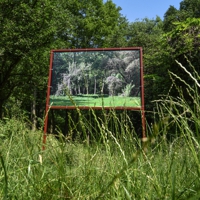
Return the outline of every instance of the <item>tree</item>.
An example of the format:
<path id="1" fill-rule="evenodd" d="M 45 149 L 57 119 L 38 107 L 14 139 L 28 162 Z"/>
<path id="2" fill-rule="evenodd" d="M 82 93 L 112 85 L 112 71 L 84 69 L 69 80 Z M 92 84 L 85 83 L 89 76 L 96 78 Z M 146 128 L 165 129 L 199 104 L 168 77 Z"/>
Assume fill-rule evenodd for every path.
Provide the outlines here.
<path id="1" fill-rule="evenodd" d="M 176 62 L 174 61 L 176 60 L 178 61 L 189 70 L 190 66 L 190 62 L 191 62 L 197 72 L 200 73 L 200 60 L 199 56 L 200 50 L 199 46 L 200 44 L 200 39 L 199 35 L 200 31 L 200 19 L 198 18 L 187 18 L 186 20 L 182 22 L 178 22 L 174 23 L 175 28 L 171 31 L 165 34 L 165 37 L 168 42 L 168 51 L 170 52 L 172 59 L 171 65 L 169 69 L 173 73 L 178 75 L 181 79 L 186 81 L 190 84 L 192 84 L 192 82 L 180 67 L 178 67 Z M 177 78 L 176 83 L 178 87 L 182 87 L 184 85 L 182 81 L 179 81 Z M 191 101 L 191 99 L 188 95 L 186 91 L 184 91 L 184 95 L 185 94 L 187 99 Z M 172 95 L 176 94 L 176 89 L 174 88 L 175 90 L 171 90 L 173 91 Z"/>
<path id="2" fill-rule="evenodd" d="M 200 19 L 199 21 L 200 13 L 200 0 L 183 0 L 180 4 L 180 9 L 176 11 L 176 16 L 179 16 L 175 20 L 170 22 L 168 19 L 170 18 L 174 18 L 174 13 L 169 12 L 170 9 L 166 12 L 164 20 L 164 24 L 166 25 L 168 24 L 169 29 L 165 29 L 165 33 L 163 39 L 167 40 L 166 41 L 165 49 L 167 49 L 171 58 L 171 64 L 169 70 L 181 77 L 182 79 L 187 80 L 187 76 L 177 65 L 176 61 L 174 60 L 178 60 L 181 64 L 187 68 L 191 68 L 188 60 L 192 63 L 195 68 L 197 72 L 200 72 L 200 60 L 199 55 L 200 51 L 199 47 L 200 43 L 200 39 L 199 35 L 200 31 Z M 182 83 L 176 79 L 178 85 L 181 87 Z M 175 91 L 171 94 L 176 94 L 176 89 Z"/>
<path id="3" fill-rule="evenodd" d="M 1 8 L 0 17 L 0 32 L 1 36 L 0 43 L 1 48 L 0 51 L 0 117 L 2 117 L 2 111 L 4 103 L 14 91 L 15 89 L 19 91 L 19 89 L 25 84 L 27 84 L 27 79 L 30 80 L 34 74 L 27 73 L 27 68 L 27 64 L 30 57 L 34 57 L 34 52 L 41 48 L 50 47 L 50 44 L 54 38 L 56 30 L 56 21 L 57 11 L 56 2 L 55 4 L 50 1 L 35 0 L 29 1 L 24 0 L 22 1 L 15 1 L 9 2 L 5 0 L 0 1 L 0 10 Z M 24 91 L 16 96 L 20 97 L 28 91 Z M 33 65 L 30 67 L 34 67 Z"/>
<path id="4" fill-rule="evenodd" d="M 44 96 L 40 94 L 40 98 L 36 95 L 42 92 L 46 86 L 46 82 L 48 70 L 48 55 L 51 48 L 81 48 L 98 47 L 119 46 L 124 45 L 125 38 L 123 36 L 123 32 L 124 28 L 127 24 L 127 20 L 119 14 L 120 8 L 115 5 L 112 1 L 103 2 L 102 0 L 91 0 L 87 1 L 73 0 L 66 1 L 60 0 L 53 1 L 47 0 L 44 1 L 40 0 L 25 1 L 27 0 L 9 2 L 5 0 L 1 0 L 0 5 L 1 12 L 0 15 L 0 34 L 1 32 L 0 47 L 0 118 L 2 115 L 2 108 L 8 98 L 12 95 L 16 99 L 21 101 L 24 109 L 29 110 L 30 107 L 29 102 L 36 98 L 36 102 L 44 101 Z"/>
<path id="5" fill-rule="evenodd" d="M 103 0 L 67 0 L 64 4 L 71 16 L 73 16 L 73 24 L 69 27 L 67 27 L 61 31 L 58 32 L 58 37 L 70 44 L 70 48 L 84 48 L 107 47 L 120 46 L 124 45 L 125 39 L 123 33 L 125 29 L 124 28 L 127 24 L 127 20 L 121 16 L 120 11 L 121 8 L 116 6 L 112 1 L 107 1 L 103 4 Z"/>
<path id="6" fill-rule="evenodd" d="M 174 22 L 179 21 L 180 19 L 180 14 L 178 10 L 173 6 L 170 6 L 168 10 L 166 12 L 164 16 L 163 26 L 163 30 L 166 32 L 172 30 L 174 26 L 173 23 Z"/>
<path id="7" fill-rule="evenodd" d="M 141 46 L 143 49 L 144 76 L 145 90 L 145 109 L 152 112 L 154 105 L 152 101 L 158 98 L 160 94 L 166 94 L 169 90 L 171 80 L 170 82 L 167 71 L 170 65 L 170 61 L 169 56 L 165 48 L 166 42 L 163 38 L 164 31 L 163 30 L 163 21 L 158 17 L 155 19 L 151 19 L 145 18 L 141 21 L 137 21 L 130 23 L 128 27 L 127 40 L 128 46 Z"/>
<path id="8" fill-rule="evenodd" d="M 138 96 L 138 94 L 140 90 L 140 71 L 139 52 L 137 51 L 125 51 L 123 52 L 113 52 L 113 54 L 111 58 L 107 61 L 106 66 L 109 70 L 109 73 L 107 77 L 106 82 L 108 85 L 109 90 L 111 95 L 116 95 L 116 91 L 117 92 L 121 93 L 121 95 L 125 95 L 122 88 L 126 88 L 127 85 L 132 84 L 134 85 L 134 90 L 130 91 L 131 95 Z M 133 87 L 131 88 L 130 86 L 131 90 Z"/>
<path id="9" fill-rule="evenodd" d="M 180 2 L 180 12 L 182 13 L 183 19 L 192 18 L 199 18 L 200 16 L 200 1 L 198 0 L 182 0 L 184 1 Z"/>
<path id="10" fill-rule="evenodd" d="M 180 2 L 180 6 L 179 10 L 174 7 L 175 6 L 170 6 L 166 12 L 164 16 L 163 26 L 163 30 L 166 32 L 172 31 L 175 27 L 174 22 L 182 22 L 186 20 L 188 18 L 199 18 L 200 16 L 200 1 L 198 0 L 184 0 Z"/>

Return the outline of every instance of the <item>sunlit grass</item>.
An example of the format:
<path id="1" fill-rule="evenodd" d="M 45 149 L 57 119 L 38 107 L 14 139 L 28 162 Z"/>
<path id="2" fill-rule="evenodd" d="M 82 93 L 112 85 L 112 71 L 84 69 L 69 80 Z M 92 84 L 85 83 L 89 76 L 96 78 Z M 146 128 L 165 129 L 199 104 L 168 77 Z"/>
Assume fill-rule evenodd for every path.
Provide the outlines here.
<path id="1" fill-rule="evenodd" d="M 131 97 L 113 96 L 104 97 L 98 96 L 85 95 L 83 96 L 72 96 L 70 97 L 74 100 L 72 102 L 68 96 L 50 96 L 50 103 L 52 103 L 52 106 L 74 106 L 74 102 L 76 105 L 77 106 L 82 106 L 97 107 L 101 106 L 108 107 L 140 107 L 141 105 L 141 98 L 139 97 Z"/>

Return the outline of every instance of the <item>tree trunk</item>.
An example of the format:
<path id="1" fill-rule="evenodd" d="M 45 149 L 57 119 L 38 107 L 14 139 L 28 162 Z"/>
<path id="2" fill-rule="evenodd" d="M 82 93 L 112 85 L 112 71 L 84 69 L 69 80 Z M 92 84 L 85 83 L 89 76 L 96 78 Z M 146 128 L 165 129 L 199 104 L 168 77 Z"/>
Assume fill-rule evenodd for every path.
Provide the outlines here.
<path id="1" fill-rule="evenodd" d="M 104 82 L 102 83 L 101 94 L 105 93 L 104 92 Z"/>
<path id="2" fill-rule="evenodd" d="M 94 94 L 96 94 L 96 78 L 95 76 L 94 85 Z"/>
<path id="3" fill-rule="evenodd" d="M 89 88 L 88 84 L 86 88 L 87 94 L 88 96 L 89 93 Z"/>
<path id="4" fill-rule="evenodd" d="M 87 79 L 85 85 L 86 89 L 86 93 L 88 96 L 89 92 L 89 84 Z"/>
<path id="5" fill-rule="evenodd" d="M 80 83 L 78 86 L 78 94 L 81 94 Z"/>
<path id="6" fill-rule="evenodd" d="M 3 103 L 4 102 L 0 101 L 0 119 L 4 118 L 3 117 Z"/>
<path id="7" fill-rule="evenodd" d="M 70 95 L 72 95 L 71 82 L 71 78 L 69 78 L 67 82 L 68 91 Z"/>
<path id="8" fill-rule="evenodd" d="M 31 111 L 32 119 L 32 130 L 35 131 L 36 129 L 37 122 L 36 117 L 36 102 L 37 94 L 37 90 L 35 87 L 33 93 L 32 110 L 31 108 L 32 112 Z"/>

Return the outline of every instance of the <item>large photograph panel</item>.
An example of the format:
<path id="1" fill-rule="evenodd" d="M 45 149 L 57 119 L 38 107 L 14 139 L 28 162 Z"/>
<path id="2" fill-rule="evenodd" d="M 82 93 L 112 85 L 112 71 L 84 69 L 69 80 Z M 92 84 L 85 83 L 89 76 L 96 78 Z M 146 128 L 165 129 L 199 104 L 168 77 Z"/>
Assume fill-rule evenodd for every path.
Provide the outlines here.
<path id="1" fill-rule="evenodd" d="M 53 106 L 67 106 L 90 107 L 141 107 L 141 62 L 140 49 L 133 49 L 127 50 L 115 49 L 117 50 L 95 51 L 72 51 L 74 52 L 66 51 L 53 51 L 51 82 L 50 91 L 50 104 Z"/>

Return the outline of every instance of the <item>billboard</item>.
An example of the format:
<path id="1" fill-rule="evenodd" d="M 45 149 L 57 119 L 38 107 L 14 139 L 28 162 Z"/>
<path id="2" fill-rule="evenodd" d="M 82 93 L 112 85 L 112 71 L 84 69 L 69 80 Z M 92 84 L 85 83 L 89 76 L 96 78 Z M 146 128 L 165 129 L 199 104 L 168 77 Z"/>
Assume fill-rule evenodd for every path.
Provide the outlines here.
<path id="1" fill-rule="evenodd" d="M 53 109 L 74 109 L 77 107 L 81 109 L 101 109 L 102 107 L 106 109 L 123 109 L 140 110 L 144 103 L 143 77 L 142 48 L 138 47 L 132 47 L 128 48 L 107 48 L 85 49 L 76 49 L 54 50 L 51 51 L 50 63 L 49 78 L 47 93 L 47 107 L 51 107 Z"/>

